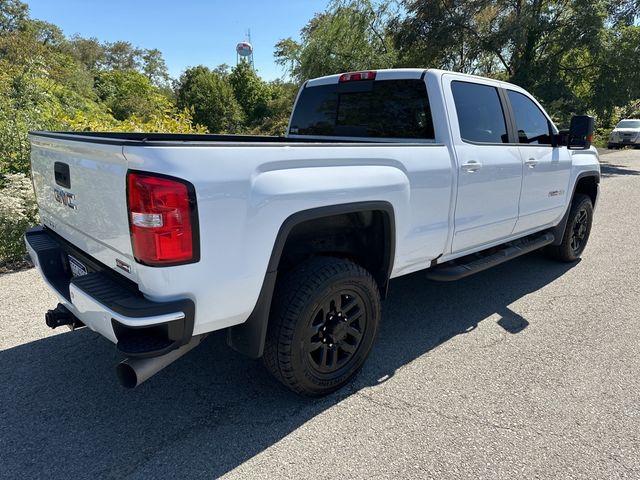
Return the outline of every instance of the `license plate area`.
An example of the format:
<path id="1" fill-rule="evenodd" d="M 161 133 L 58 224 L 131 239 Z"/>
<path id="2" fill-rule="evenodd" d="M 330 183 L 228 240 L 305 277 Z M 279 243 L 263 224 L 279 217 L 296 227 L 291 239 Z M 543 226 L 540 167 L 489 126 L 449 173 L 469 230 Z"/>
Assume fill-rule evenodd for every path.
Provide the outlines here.
<path id="1" fill-rule="evenodd" d="M 88 271 L 86 266 L 76 258 L 71 255 L 67 255 L 70 269 L 73 277 L 80 277 L 86 275 Z"/>

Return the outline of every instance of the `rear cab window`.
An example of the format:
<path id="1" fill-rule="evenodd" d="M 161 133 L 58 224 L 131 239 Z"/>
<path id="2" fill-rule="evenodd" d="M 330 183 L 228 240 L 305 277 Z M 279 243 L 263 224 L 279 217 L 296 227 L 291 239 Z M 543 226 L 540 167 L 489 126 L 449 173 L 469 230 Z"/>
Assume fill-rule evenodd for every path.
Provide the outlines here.
<path id="1" fill-rule="evenodd" d="M 460 131 L 461 138 L 467 142 L 495 144 L 509 143 L 507 126 L 498 91 L 494 86 L 461 81 L 453 81 L 451 85 Z"/>
<path id="2" fill-rule="evenodd" d="M 289 134 L 294 135 L 363 138 L 435 140 L 435 133 L 425 82 L 417 79 L 400 79 L 398 80 L 365 80 L 305 87 L 301 92 L 290 123 Z"/>

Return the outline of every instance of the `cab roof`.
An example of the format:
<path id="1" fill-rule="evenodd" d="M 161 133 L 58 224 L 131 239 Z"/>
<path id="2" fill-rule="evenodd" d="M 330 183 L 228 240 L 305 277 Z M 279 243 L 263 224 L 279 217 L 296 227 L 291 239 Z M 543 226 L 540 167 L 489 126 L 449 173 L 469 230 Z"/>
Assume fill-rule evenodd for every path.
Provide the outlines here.
<path id="1" fill-rule="evenodd" d="M 363 72 L 376 72 L 376 80 L 422 79 L 427 75 L 438 77 L 438 79 L 444 75 L 449 74 L 459 77 L 480 80 L 484 82 L 490 82 L 495 85 L 499 85 L 504 88 L 509 88 L 517 90 L 523 90 L 519 86 L 500 80 L 480 76 L 445 70 L 429 68 L 396 68 L 392 69 L 374 69 L 340 73 L 311 79 L 306 82 L 303 87 L 312 87 L 321 85 L 334 84 L 339 83 L 340 77 L 346 73 Z"/>

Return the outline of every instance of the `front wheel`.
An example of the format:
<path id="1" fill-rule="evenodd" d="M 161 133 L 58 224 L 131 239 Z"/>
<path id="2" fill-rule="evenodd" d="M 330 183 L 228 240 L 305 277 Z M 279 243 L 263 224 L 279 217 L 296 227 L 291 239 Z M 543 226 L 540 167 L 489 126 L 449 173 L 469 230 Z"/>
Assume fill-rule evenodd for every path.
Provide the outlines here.
<path id="1" fill-rule="evenodd" d="M 572 262 L 578 259 L 581 255 L 585 248 L 590 235 L 593 218 L 593 205 L 590 197 L 583 194 L 576 194 L 573 200 L 564 234 L 560 245 L 546 247 L 546 252 L 548 256 L 554 259 L 565 262 Z"/>
<path id="2" fill-rule="evenodd" d="M 322 396 L 337 390 L 348 382 L 362 366 L 373 345 L 381 313 L 380 294 L 376 283 L 367 270 L 348 260 L 330 257 L 315 257 L 305 262 L 286 275 L 276 288 L 267 335 L 263 360 L 268 370 L 287 387 L 298 393 L 309 396 Z"/>

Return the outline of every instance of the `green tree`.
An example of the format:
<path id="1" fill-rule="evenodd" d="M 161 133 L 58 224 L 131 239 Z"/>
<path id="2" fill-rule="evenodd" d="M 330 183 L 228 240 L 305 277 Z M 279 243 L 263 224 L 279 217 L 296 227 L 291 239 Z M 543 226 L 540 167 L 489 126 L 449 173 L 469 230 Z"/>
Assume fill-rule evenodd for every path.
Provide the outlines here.
<path id="1" fill-rule="evenodd" d="M 640 26 L 628 26 L 624 25 L 609 31 L 604 35 L 604 47 L 601 53 L 597 57 L 597 61 L 600 66 L 595 75 L 591 86 L 585 94 L 587 102 L 598 116 L 603 125 L 608 125 L 620 119 L 612 117 L 616 107 L 629 107 L 634 101 L 640 99 Z"/>
<path id="2" fill-rule="evenodd" d="M 557 118 L 566 119 L 570 114 L 587 108 L 584 91 L 589 89 L 598 66 L 595 58 L 601 48 L 602 35 L 607 26 L 609 3 L 605 0 L 404 0 L 406 14 L 393 22 L 391 27 L 395 33 L 396 45 L 400 53 L 400 65 L 437 67 L 502 78 L 522 86 L 532 92 L 554 111 Z"/>
<path id="3" fill-rule="evenodd" d="M 188 69 L 182 74 L 176 85 L 177 106 L 181 109 L 190 109 L 193 113 L 193 120 L 198 124 L 206 126 L 211 132 L 220 133 L 237 132 L 241 126 L 244 119 L 242 109 L 234 95 L 233 89 L 227 79 L 203 66 L 197 66 Z"/>
<path id="4" fill-rule="evenodd" d="M 248 124 L 254 124 L 264 118 L 267 114 L 267 105 L 272 96 L 267 84 L 256 74 L 247 61 L 242 61 L 232 69 L 228 77 L 229 82 L 233 90 L 236 99 L 242 108 Z"/>
<path id="5" fill-rule="evenodd" d="M 78 35 L 74 35 L 69 42 L 69 46 L 71 53 L 77 61 L 84 65 L 87 70 L 95 70 L 105 63 L 106 55 L 105 47 L 94 37 L 88 38 L 84 38 Z"/>
<path id="6" fill-rule="evenodd" d="M 148 49 L 143 52 L 141 56 L 142 62 L 142 70 L 144 74 L 154 85 L 162 87 L 167 85 L 170 79 L 165 61 L 159 49 Z"/>
<path id="7" fill-rule="evenodd" d="M 277 135 L 281 136 L 285 134 L 295 97 L 298 91 L 297 85 L 279 80 L 275 80 L 266 84 L 267 89 L 269 93 L 269 98 L 266 103 L 264 115 L 247 129 L 249 133 L 256 134 Z"/>
<path id="8" fill-rule="evenodd" d="M 633 25 L 636 20 L 640 17 L 640 0 L 612 0 L 609 2 L 608 8 L 612 21 L 618 24 L 621 24 L 629 26 Z"/>
<path id="9" fill-rule="evenodd" d="M 107 43 L 104 45 L 105 51 L 105 67 L 114 70 L 137 70 L 141 67 L 143 50 L 133 46 L 130 42 L 124 41 L 115 41 L 117 42 Z"/>
<path id="10" fill-rule="evenodd" d="M 511 79 L 525 85 L 531 85 L 544 69 L 548 67 L 550 60 L 558 60 L 566 54 L 574 53 L 596 45 L 606 17 L 606 3 L 596 0 L 470 0 L 459 2 L 448 0 L 407 0 L 403 3 L 407 13 L 405 17 L 395 22 L 396 44 L 399 48 L 402 64 L 425 65 L 443 67 L 465 72 L 486 74 L 501 70 Z"/>
<path id="11" fill-rule="evenodd" d="M 389 4 L 385 2 L 377 4 L 370 0 L 338 0 L 332 2 L 326 11 L 313 17 L 301 31 L 301 42 L 297 42 L 289 38 L 281 40 L 276 44 L 274 53 L 277 63 L 288 70 L 289 74 L 300 82 L 310 78 L 352 70 L 390 68 L 395 64 L 396 56 L 392 36 L 388 34 Z"/>
<path id="12" fill-rule="evenodd" d="M 27 4 L 24 3 L 18 0 L 0 0 L 0 34 L 13 32 L 19 29 L 27 19 L 29 10 Z"/>
<path id="13" fill-rule="evenodd" d="M 100 72 L 96 75 L 95 86 L 99 99 L 108 107 L 117 120 L 125 120 L 133 115 L 137 115 L 143 118 L 171 109 L 169 101 L 151 82 L 146 76 L 133 70 L 113 70 Z"/>
<path id="14" fill-rule="evenodd" d="M 214 68 L 213 69 L 212 71 L 216 74 L 224 78 L 225 78 L 229 75 L 231 71 L 231 67 L 227 64 L 223 63 Z"/>

